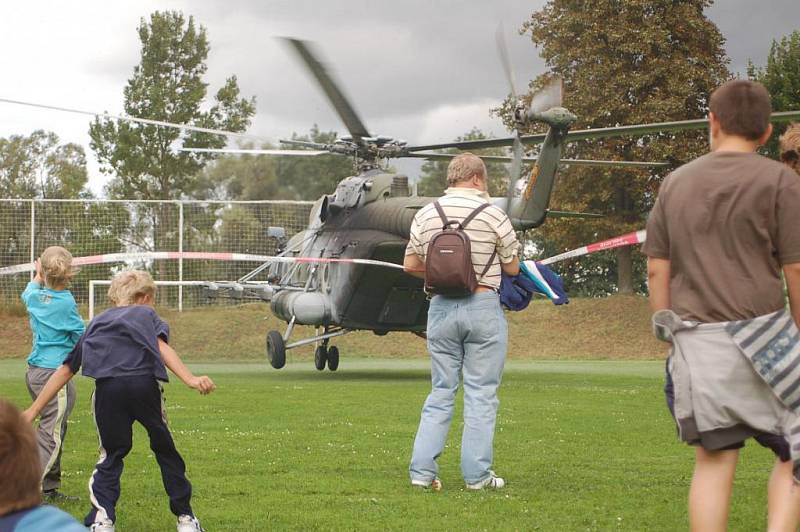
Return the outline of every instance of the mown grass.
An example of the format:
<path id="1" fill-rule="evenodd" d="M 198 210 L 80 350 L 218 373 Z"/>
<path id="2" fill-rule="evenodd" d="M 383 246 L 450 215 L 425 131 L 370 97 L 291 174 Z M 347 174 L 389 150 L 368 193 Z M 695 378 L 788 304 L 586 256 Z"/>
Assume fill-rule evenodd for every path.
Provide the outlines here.
<path id="1" fill-rule="evenodd" d="M 691 471 L 692 449 L 678 443 L 661 395 L 662 362 L 509 361 L 503 382 L 495 451 L 495 467 L 509 482 L 503 492 L 465 492 L 458 467 L 461 426 L 459 407 L 452 427 L 449 444 L 440 461 L 444 492 L 416 491 L 408 486 L 407 464 L 421 405 L 430 386 L 426 360 L 344 359 L 338 373 L 318 373 L 303 361 L 276 372 L 262 363 L 191 364 L 195 371 L 211 374 L 219 386 L 216 393 L 204 398 L 176 382 L 167 386 L 166 396 L 171 425 L 195 489 L 193 504 L 208 531 L 249 530 L 678 530 L 688 528 L 685 503 Z M 117 529 L 123 532 L 170 530 L 174 524 L 144 432 L 138 426 L 123 477 Z M 72 514 L 81 517 L 87 506 L 86 484 L 96 459 L 97 442 L 89 409 L 90 380 L 78 377 L 78 405 L 72 417 L 63 463 L 65 492 L 83 496 L 83 503 L 64 506 Z M 770 453 L 750 443 L 744 451 L 734 493 L 731 530 L 765 529 L 766 483 L 771 464 Z M 28 403 L 22 360 L 0 360 L 0 393 L 22 406 Z"/>
<path id="2" fill-rule="evenodd" d="M 509 324 L 509 358 L 514 359 L 657 359 L 663 357 L 664 347 L 651 337 L 649 323 L 650 314 L 646 299 L 638 296 L 615 296 L 603 299 L 575 299 L 569 305 L 557 307 L 544 300 L 535 301 L 523 312 L 507 313 Z M 189 360 L 263 360 L 265 356 L 265 335 L 268 330 L 274 329 L 284 332 L 286 325 L 271 315 L 266 304 L 249 304 L 235 307 L 216 307 L 189 310 L 182 313 L 162 308 L 157 309 L 171 327 L 172 343 L 183 357 Z M 368 332 L 356 332 L 331 341 L 339 347 L 343 357 L 426 358 L 425 341 L 409 333 L 392 333 L 382 338 Z M 26 356 L 30 351 L 30 333 L 27 319 L 24 314 L 0 311 L 0 358 Z M 313 346 L 288 351 L 289 360 L 310 360 L 313 354 Z M 309 327 L 296 327 L 292 340 L 313 336 L 313 329 Z"/>

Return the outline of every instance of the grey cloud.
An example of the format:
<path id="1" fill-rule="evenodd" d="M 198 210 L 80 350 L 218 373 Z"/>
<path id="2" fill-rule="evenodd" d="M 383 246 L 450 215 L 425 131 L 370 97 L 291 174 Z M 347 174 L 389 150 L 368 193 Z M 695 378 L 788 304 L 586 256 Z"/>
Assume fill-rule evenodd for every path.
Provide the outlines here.
<path id="1" fill-rule="evenodd" d="M 731 60 L 730 68 L 733 73 L 746 74 L 748 59 L 758 66 L 764 66 L 772 42 L 781 38 L 800 28 L 800 14 L 798 0 L 767 0 L 763 1 L 743 0 L 719 0 L 707 10 L 707 15 L 719 27 L 726 39 L 725 48 Z"/>

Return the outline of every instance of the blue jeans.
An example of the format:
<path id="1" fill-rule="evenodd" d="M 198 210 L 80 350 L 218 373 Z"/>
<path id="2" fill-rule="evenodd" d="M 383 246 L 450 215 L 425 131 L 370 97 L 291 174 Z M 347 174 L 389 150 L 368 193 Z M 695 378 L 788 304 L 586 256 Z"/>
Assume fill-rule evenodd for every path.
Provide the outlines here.
<path id="1" fill-rule="evenodd" d="M 468 483 L 476 483 L 488 478 L 493 459 L 493 441 L 498 404 L 497 391 L 501 381 L 507 347 L 507 325 L 497 294 L 493 292 L 481 292 L 470 296 L 454 298 L 436 295 L 431 301 L 427 325 L 427 342 L 431 360 L 432 390 L 425 401 L 414 444 L 410 468 L 411 481 L 428 482 L 437 477 L 438 471 L 437 459 L 443 451 L 454 408 L 454 402 L 462 373 L 464 384 L 464 426 L 461 449 L 461 467 L 464 480 Z"/>

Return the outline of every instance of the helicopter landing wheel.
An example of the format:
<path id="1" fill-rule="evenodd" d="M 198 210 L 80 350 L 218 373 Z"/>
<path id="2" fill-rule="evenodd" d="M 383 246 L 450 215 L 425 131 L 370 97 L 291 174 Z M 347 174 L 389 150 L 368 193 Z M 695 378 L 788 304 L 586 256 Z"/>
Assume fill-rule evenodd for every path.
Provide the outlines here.
<path id="1" fill-rule="evenodd" d="M 327 350 L 324 345 L 320 345 L 315 349 L 314 358 L 314 363 L 317 370 L 322 371 L 325 369 L 326 363 L 328 360 L 328 354 Z"/>
<path id="2" fill-rule="evenodd" d="M 339 364 L 339 349 L 335 346 L 331 346 L 327 352 L 327 363 L 329 371 L 337 371 Z"/>
<path id="3" fill-rule="evenodd" d="M 268 331 L 266 339 L 266 347 L 268 360 L 273 368 L 280 369 L 286 364 L 286 350 L 285 343 L 281 334 L 277 331 Z"/>

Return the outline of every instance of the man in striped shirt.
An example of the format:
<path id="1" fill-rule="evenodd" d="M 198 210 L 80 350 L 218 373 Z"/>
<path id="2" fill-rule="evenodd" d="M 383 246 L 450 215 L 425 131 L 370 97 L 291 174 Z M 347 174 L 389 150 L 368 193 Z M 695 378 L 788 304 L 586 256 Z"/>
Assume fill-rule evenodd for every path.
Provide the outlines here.
<path id="1" fill-rule="evenodd" d="M 491 470 L 493 458 L 493 440 L 498 403 L 497 390 L 501 380 L 507 346 L 507 325 L 498 297 L 502 271 L 510 276 L 519 274 L 518 241 L 507 214 L 493 204 L 482 210 L 464 229 L 470 240 L 473 266 L 479 285 L 472 295 L 460 297 L 434 296 L 431 300 L 427 324 L 428 349 L 431 357 L 432 390 L 424 404 L 411 458 L 410 473 L 412 485 L 441 490 L 436 460 L 443 450 L 454 408 L 454 402 L 461 375 L 464 381 L 464 427 L 461 450 L 461 473 L 469 489 L 502 488 L 506 482 Z M 461 221 L 481 205 L 489 202 L 486 169 L 481 158 L 466 152 L 454 158 L 449 165 L 447 177 L 449 187 L 439 202 L 449 221 Z M 412 224 L 404 264 L 407 272 L 424 278 L 425 258 L 431 238 L 442 229 L 443 223 L 432 203 L 418 211 Z"/>

